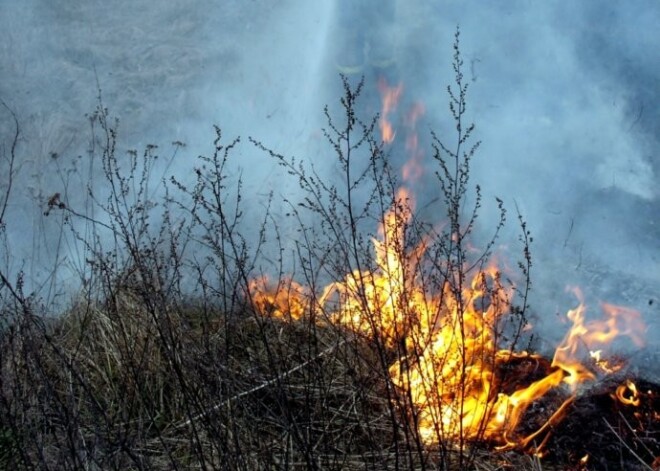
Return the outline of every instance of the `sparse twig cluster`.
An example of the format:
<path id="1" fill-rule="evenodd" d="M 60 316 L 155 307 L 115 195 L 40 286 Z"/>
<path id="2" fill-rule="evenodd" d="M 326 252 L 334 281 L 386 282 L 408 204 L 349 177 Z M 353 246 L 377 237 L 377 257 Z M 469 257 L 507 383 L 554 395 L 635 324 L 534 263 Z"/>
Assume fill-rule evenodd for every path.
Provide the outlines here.
<path id="1" fill-rule="evenodd" d="M 0 267 L 0 467 L 8 469 L 368 469 L 502 469 L 482 445 L 487 440 L 485 419 L 449 424 L 445 417 L 463 417 L 475 382 L 469 375 L 471 362 L 492 366 L 498 359 L 486 348 L 468 349 L 475 336 L 468 323 L 472 310 L 482 316 L 505 305 L 512 312 L 507 321 L 494 320 L 492 343 L 513 350 L 522 340 L 530 281 L 530 233 L 520 215 L 522 258 L 517 289 L 499 272 L 485 273 L 507 214 L 498 199 L 499 217 L 494 234 L 478 252 L 470 244 L 481 206 L 481 191 L 470 186 L 470 166 L 479 144 L 469 144 L 475 127 L 465 124 L 467 91 L 457 33 L 454 58 L 455 85 L 448 90 L 456 139 L 451 146 L 432 134 L 438 191 L 447 223 L 440 228 L 416 216 L 410 196 L 399 191 L 400 183 L 388 158 L 388 148 L 375 134 L 378 117 L 366 122 L 360 118 L 362 83 L 353 89 L 346 79 L 339 114 L 327 108 L 325 136 L 342 175 L 340 181 L 331 181 L 303 161 L 278 153 L 255 138 L 249 140 L 296 179 L 304 198 L 283 201 L 297 225 L 297 238 L 291 250 L 281 236 L 281 226 L 270 211 L 276 196 L 270 195 L 258 228 L 246 226 L 242 177 L 231 178 L 232 156 L 240 140 L 225 142 L 217 126 L 211 156 L 200 156 L 191 180 L 174 177 L 154 183 L 159 151 L 155 146 L 122 154 L 118 148 L 118 126 L 101 102 L 90 118 L 91 154 L 104 182 L 87 188 L 88 201 L 82 209 L 70 200 L 67 186 L 47 200 L 46 215 L 60 214 L 82 249 L 84 264 L 78 268 L 82 288 L 68 309 L 54 318 L 37 294 L 24 295 L 21 274 L 14 280 Z M 20 130 L 17 117 L 9 110 L 16 127 L 2 156 L 8 183 L 0 196 L 0 234 L 7 232 L 6 209 L 12 193 Z M 447 326 L 454 349 L 431 349 L 433 334 Z M 542 469 L 538 459 L 514 455 L 506 458 L 515 469 Z M 454 379 L 421 368 L 429 364 L 439 371 L 451 363 Z M 464 293 L 473 282 L 480 299 L 466 300 Z M 424 400 L 410 386 L 422 375 Z M 457 314 L 448 321 L 448 305 Z M 176 142 L 173 159 L 183 143 Z"/>

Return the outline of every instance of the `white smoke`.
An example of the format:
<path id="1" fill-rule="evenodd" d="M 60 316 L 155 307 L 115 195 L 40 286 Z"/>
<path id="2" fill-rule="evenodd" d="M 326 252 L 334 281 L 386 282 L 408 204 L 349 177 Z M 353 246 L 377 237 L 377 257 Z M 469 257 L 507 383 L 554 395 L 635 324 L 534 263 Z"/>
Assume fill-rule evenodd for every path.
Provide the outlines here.
<path id="1" fill-rule="evenodd" d="M 660 48 L 660 4 L 655 0 L 633 0 L 619 3 L 510 0 L 494 2 L 398 0 L 395 33 L 399 71 L 407 101 L 423 101 L 428 111 L 426 124 L 449 140 L 452 132 L 445 88 L 452 82 L 451 47 L 456 26 L 460 24 L 466 79 L 470 80 L 469 111 L 483 144 L 474 162 L 473 179 L 481 183 L 488 198 L 498 194 L 511 207 L 515 199 L 536 237 L 537 269 L 543 285 L 550 279 L 585 278 L 585 265 L 604 266 L 613 274 L 623 273 L 656 282 L 660 276 L 658 210 L 660 159 L 658 88 L 660 66 L 655 56 Z M 22 128 L 19 192 L 13 202 L 13 232 L 9 232 L 17 267 L 25 260 L 46 260 L 50 250 L 47 224 L 41 215 L 44 207 L 30 208 L 63 187 L 57 172 L 74 161 L 84 168 L 88 135 L 84 115 L 96 107 L 97 79 L 107 107 L 121 119 L 120 138 L 124 149 L 156 143 L 165 155 L 170 141 L 184 141 L 188 146 L 168 170 L 185 178 L 196 155 L 210 151 L 214 123 L 222 127 L 228 140 L 238 135 L 255 137 L 280 153 L 295 155 L 331 175 L 330 153 L 321 134 L 323 104 L 337 102 L 337 74 L 329 52 L 340 39 L 334 36 L 335 2 L 330 0 L 241 1 L 173 0 L 157 4 L 146 0 L 71 2 L 67 0 L 0 0 L 0 97 L 17 112 Z M 243 141 L 236 155 L 246 184 L 248 206 L 258 208 L 270 191 L 295 200 L 296 182 L 287 182 L 268 158 Z M 84 193 L 80 178 L 72 189 Z M 23 234 L 36 234 L 28 242 Z M 8 128 L 3 121 L 3 140 Z"/>

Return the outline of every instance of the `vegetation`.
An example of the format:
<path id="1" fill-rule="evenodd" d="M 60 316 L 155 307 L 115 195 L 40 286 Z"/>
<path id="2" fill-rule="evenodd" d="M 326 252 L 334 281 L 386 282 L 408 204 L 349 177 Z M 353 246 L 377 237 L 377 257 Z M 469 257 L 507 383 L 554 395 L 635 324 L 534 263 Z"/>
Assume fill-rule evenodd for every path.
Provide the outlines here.
<path id="1" fill-rule="evenodd" d="M 235 141 L 226 144 L 217 126 L 212 155 L 199 158 L 194 184 L 172 178 L 163 183 L 163 198 L 153 201 L 153 170 L 158 157 L 155 146 L 119 156 L 117 126 L 101 103 L 90 118 L 94 159 L 99 160 L 105 182 L 88 187 L 88 205 L 77 209 L 69 201 L 67 188 L 49 200 L 46 212 L 61 215 L 68 231 L 84 246 L 86 265 L 78 269 L 82 288 L 69 309 L 56 317 L 45 315 L 49 308 L 36 296 L 25 293 L 21 276 L 12 281 L 6 270 L 0 270 L 1 331 L 0 336 L 0 466 L 9 469 L 407 469 L 541 469 L 539 460 L 517 452 L 491 456 L 485 419 L 470 426 L 448 426 L 427 416 L 448 393 L 442 375 L 431 380 L 427 404 L 422 408 L 408 386 L 414 366 L 429 361 L 440 364 L 453 360 L 446 352 L 427 357 L 428 339 L 422 337 L 419 323 L 443 323 L 449 299 L 456 303 L 459 323 L 454 335 L 460 357 L 451 393 L 461 409 L 474 386 L 468 374 L 470 329 L 462 327 L 470 306 L 463 305 L 465 289 L 474 279 L 482 293 L 478 301 L 482 314 L 505 300 L 511 315 L 494 322 L 494 343 L 511 350 L 521 343 L 530 285 L 530 236 L 521 218 L 522 257 L 516 289 L 500 272 L 484 275 L 507 214 L 501 201 L 494 236 L 476 254 L 469 244 L 481 206 L 480 190 L 469 185 L 470 166 L 478 146 L 469 143 L 475 126 L 465 124 L 467 88 L 463 75 L 457 33 L 454 60 L 455 86 L 448 90 L 456 137 L 451 145 L 432 135 L 438 188 L 447 223 L 442 229 L 418 219 L 388 158 L 387 147 L 375 134 L 378 117 L 366 122 L 359 117 L 361 85 L 353 89 L 346 79 L 339 117 L 326 108 L 328 145 L 342 171 L 342 186 L 326 180 L 315 169 L 271 149 L 254 138 L 251 142 L 284 167 L 305 194 L 301 201 L 284 201 L 299 226 L 294 260 L 284 249 L 278 224 L 267 206 L 258 231 L 245 225 L 241 180 L 228 177 Z M 16 131 L 4 157 L 10 166 L 0 219 L 2 233 L 12 229 L 5 216 L 18 149 L 20 126 L 15 120 Z M 395 267 L 381 262 L 384 248 L 405 264 Z M 410 302 L 419 293 L 435 300 L 430 309 Z M 484 365 L 497 362 L 488 351 L 478 350 Z M 391 285 L 377 285 L 376 273 L 388 275 Z M 430 421 L 430 433 L 420 427 Z"/>

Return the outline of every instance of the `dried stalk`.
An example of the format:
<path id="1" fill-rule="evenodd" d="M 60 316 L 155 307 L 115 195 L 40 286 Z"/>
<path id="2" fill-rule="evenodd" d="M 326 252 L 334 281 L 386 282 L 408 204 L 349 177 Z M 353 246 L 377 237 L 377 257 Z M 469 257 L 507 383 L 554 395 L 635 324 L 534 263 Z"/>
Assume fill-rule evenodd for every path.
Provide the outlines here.
<path id="1" fill-rule="evenodd" d="M 279 381 L 304 368 L 308 365 L 330 353 L 348 341 L 344 340 L 319 353 L 316 357 L 312 358 L 277 376 L 255 387 L 245 391 L 243 391 L 219 403 L 187 420 L 172 427 L 176 430 L 192 425 L 194 421 L 201 419 L 218 410 L 228 405 L 234 401 L 247 396 L 267 387 L 277 383 Z"/>

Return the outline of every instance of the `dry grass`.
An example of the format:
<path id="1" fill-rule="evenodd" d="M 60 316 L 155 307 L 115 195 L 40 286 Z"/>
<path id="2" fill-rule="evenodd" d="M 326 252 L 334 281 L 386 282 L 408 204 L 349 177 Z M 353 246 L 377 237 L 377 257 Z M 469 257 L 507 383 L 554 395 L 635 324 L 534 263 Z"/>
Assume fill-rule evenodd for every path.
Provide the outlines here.
<path id="1" fill-rule="evenodd" d="M 157 147 L 149 144 L 141 157 L 136 151 L 117 155 L 117 127 L 101 102 L 90 120 L 94 158 L 100 159 L 105 192 L 89 190 L 89 207 L 75 209 L 66 186 L 48 206 L 45 213 L 60 211 L 70 226 L 72 236 L 82 245 L 86 261 L 79 274 L 84 291 L 69 309 L 47 320 L 36 296 L 24 296 L 21 274 L 14 284 L 0 266 L 0 469 L 191 469 L 458 470 L 473 469 L 487 471 L 553 469 L 536 458 L 511 452 L 497 453 L 479 440 L 459 441 L 438 431 L 432 446 L 420 436 L 418 411 L 411 394 L 392 380 L 388 368 L 408 354 L 403 337 L 387 338 L 374 334 L 382 308 L 369 308 L 362 295 L 371 289 L 369 275 L 357 276 L 355 291 L 369 328 L 358 333 L 314 319 L 322 308 L 286 299 L 276 307 L 257 302 L 251 287 L 265 272 L 285 288 L 290 265 L 313 297 L 328 282 L 340 283 L 350 273 L 374 273 L 373 222 L 382 221 L 392 206 L 406 214 L 406 205 L 397 198 L 397 182 L 383 145 L 374 135 L 377 119 L 368 124 L 357 119 L 359 91 L 344 80 L 343 117 L 335 121 L 326 107 L 328 127 L 324 134 L 343 174 L 346 188 L 339 188 L 293 158 L 280 155 L 252 138 L 252 143 L 278 162 L 297 182 L 304 196 L 302 203 L 286 202 L 299 225 L 293 262 L 288 261 L 277 220 L 267 207 L 260 226 L 245 225 L 241 181 L 228 180 L 229 158 L 239 139 L 225 145 L 218 126 L 211 157 L 200 156 L 193 183 L 170 179 L 161 201 L 154 201 L 151 184 Z M 410 237 L 410 246 L 395 244 L 401 257 L 419 241 L 428 241 L 426 263 L 416 276 L 437 287 L 450 286 L 460 300 L 463 280 L 488 260 L 507 215 L 500 200 L 496 232 L 473 262 L 469 243 L 482 199 L 476 186 L 474 208 L 465 208 L 471 160 L 479 144 L 466 144 L 475 126 L 463 122 L 466 105 L 457 30 L 454 48 L 455 89 L 449 88 L 450 108 L 458 134 L 451 149 L 432 134 L 439 192 L 450 229 L 434 232 L 430 225 L 397 219 L 397 229 Z M 518 264 L 523 280 L 509 347 L 513 349 L 521 340 L 530 281 L 530 235 L 521 216 L 523 260 Z M 3 214 L 10 196 L 12 172 L 0 212 L 0 237 L 6 225 Z M 20 130 L 18 121 L 8 160 L 12 167 Z M 462 399 L 470 385 L 465 379 L 452 393 Z M 242 234 L 259 232 L 250 244 Z M 278 306 L 283 318 L 273 317 Z"/>
<path id="2" fill-rule="evenodd" d="M 3 397 L 14 405 L 4 412 L 28 435 L 20 437 L 22 451 L 30 460 L 60 466 L 79 459 L 81 464 L 115 467 L 157 468 L 161 465 L 219 468 L 233 462 L 232 468 L 259 469 L 305 461 L 299 454 L 311 455 L 325 467 L 343 468 L 351 460 L 382 461 L 392 440 L 380 383 L 374 373 L 368 348 L 352 341 L 339 331 L 308 324 L 283 322 L 251 315 L 226 315 L 204 313 L 202 309 L 170 310 L 155 315 L 138 298 L 128 293 L 119 293 L 111 305 L 80 304 L 47 328 L 31 318 L 3 336 L 3 375 Z M 63 456 L 74 450 L 85 453 L 78 458 Z M 337 460 L 348 460 L 339 467 Z"/>
<path id="3" fill-rule="evenodd" d="M 48 325 L 27 316 L 2 334 L 2 381 L 3 465 L 18 468 L 107 469 L 434 469 L 437 457 L 431 449 L 421 453 L 408 449 L 399 424 L 393 423 L 378 359 L 371 345 L 338 328 L 320 326 L 310 321 L 284 321 L 246 312 L 228 315 L 193 307 L 154 313 L 139 297 L 126 291 L 116 293 L 113 303 L 81 303 Z M 516 455 L 495 455 L 480 451 L 475 469 L 540 469 L 532 459 Z"/>

